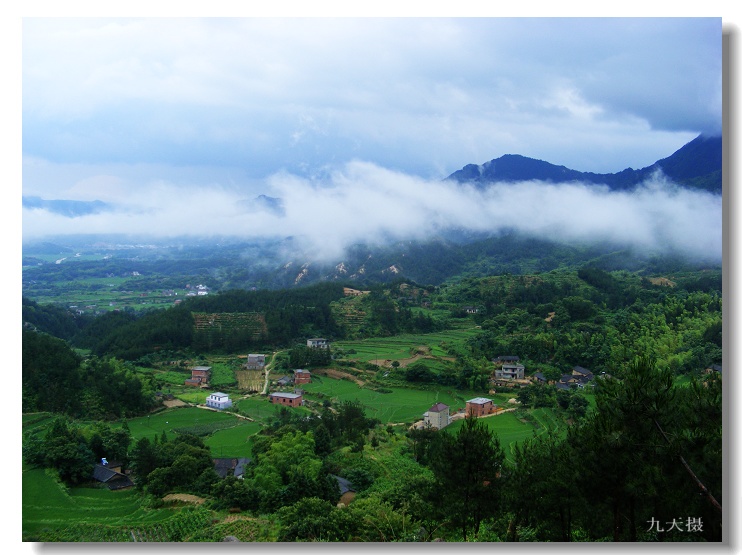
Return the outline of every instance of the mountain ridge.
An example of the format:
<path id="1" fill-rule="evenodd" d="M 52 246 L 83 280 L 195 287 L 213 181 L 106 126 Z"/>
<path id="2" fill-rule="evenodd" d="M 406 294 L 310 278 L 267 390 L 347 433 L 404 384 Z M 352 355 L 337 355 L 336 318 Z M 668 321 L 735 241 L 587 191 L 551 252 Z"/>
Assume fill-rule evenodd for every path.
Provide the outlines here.
<path id="1" fill-rule="evenodd" d="M 562 166 L 558 166 L 545 161 L 514 154 L 507 154 L 480 165 L 468 164 L 448 176 L 446 180 L 461 183 L 469 183 L 482 187 L 495 182 L 512 182 L 536 180 L 558 183 L 577 182 L 606 185 L 613 190 L 631 190 L 649 178 L 658 170 L 679 185 L 690 188 L 706 190 L 715 194 L 722 194 L 722 137 L 700 135 L 672 154 L 644 168 L 636 170 L 630 167 L 615 173 L 601 174 L 590 172 L 583 172 Z"/>
<path id="2" fill-rule="evenodd" d="M 473 184 L 482 188 L 493 182 L 511 182 L 537 180 L 559 183 L 572 182 L 583 182 L 607 186 L 613 190 L 630 190 L 646 180 L 658 170 L 678 184 L 685 187 L 704 190 L 717 194 L 722 193 L 722 137 L 700 135 L 671 155 L 639 170 L 628 168 L 616 173 L 601 174 L 576 170 L 516 154 L 506 154 L 481 165 L 469 164 L 446 177 L 444 181 Z M 61 199 L 49 200 L 33 196 L 22 196 L 23 206 L 30 209 L 42 209 L 71 218 L 115 210 L 115 206 L 98 200 L 90 201 L 65 200 Z M 250 212 L 263 210 L 281 216 L 285 214 L 283 200 L 262 194 L 253 199 L 240 201 L 239 205 Z"/>

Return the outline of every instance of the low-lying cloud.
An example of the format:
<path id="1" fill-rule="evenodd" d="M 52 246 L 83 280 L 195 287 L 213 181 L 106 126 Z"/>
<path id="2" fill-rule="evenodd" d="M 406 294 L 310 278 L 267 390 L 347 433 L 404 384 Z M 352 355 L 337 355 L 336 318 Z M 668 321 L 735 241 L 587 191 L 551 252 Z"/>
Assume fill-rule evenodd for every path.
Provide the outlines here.
<path id="1" fill-rule="evenodd" d="M 682 253 L 695 258 L 722 260 L 722 202 L 720 196 L 676 186 L 659 173 L 633 191 L 611 191 L 606 187 L 580 183 L 556 184 L 535 181 L 491 184 L 485 188 L 445 181 L 431 181 L 392 171 L 367 162 L 351 162 L 323 178 L 309 179 L 289 174 L 275 174 L 266 183 L 265 195 L 282 199 L 282 211 L 273 211 L 264 203 L 228 187 L 184 188 L 165 182 L 149 184 L 144 195 L 137 193 L 114 212 L 71 218 L 40 210 L 23 209 L 23 232 L 25 240 L 55 235 L 110 233 L 139 234 L 160 237 L 197 236 L 230 236 L 251 239 L 292 236 L 304 249 L 304 254 L 320 260 L 340 259 L 348 246 L 359 243 L 379 244 L 392 240 L 424 240 L 452 228 L 485 233 L 514 230 L 545 239 L 569 242 L 609 241 L 653 251 Z"/>

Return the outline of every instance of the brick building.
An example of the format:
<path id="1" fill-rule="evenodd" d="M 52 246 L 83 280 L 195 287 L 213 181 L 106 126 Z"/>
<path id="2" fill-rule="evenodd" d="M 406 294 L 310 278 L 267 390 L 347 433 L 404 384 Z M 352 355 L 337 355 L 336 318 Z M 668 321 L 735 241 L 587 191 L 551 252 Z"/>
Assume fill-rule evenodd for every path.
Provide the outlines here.
<path id="1" fill-rule="evenodd" d="M 495 413 L 497 409 L 497 405 L 494 405 L 491 399 L 480 397 L 469 399 L 466 403 L 466 415 L 479 417 Z"/>
<path id="2" fill-rule="evenodd" d="M 300 394 L 294 393 L 274 392 L 269 395 L 270 403 L 284 406 L 295 407 L 303 405 L 303 396 Z"/>

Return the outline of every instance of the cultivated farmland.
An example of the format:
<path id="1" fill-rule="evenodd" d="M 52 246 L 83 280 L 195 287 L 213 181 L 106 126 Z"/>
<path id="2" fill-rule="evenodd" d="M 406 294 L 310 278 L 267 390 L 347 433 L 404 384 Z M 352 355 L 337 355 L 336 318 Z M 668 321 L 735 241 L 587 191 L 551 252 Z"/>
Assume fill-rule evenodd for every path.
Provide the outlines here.
<path id="1" fill-rule="evenodd" d="M 339 341 L 333 344 L 334 349 L 344 354 L 347 359 L 373 363 L 382 366 L 390 366 L 392 361 L 399 361 L 402 366 L 409 360 L 416 360 L 420 358 L 445 358 L 451 356 L 451 350 L 456 350 L 468 339 L 482 332 L 477 327 L 471 327 L 428 334 L 408 334 L 389 337 L 347 341 Z"/>

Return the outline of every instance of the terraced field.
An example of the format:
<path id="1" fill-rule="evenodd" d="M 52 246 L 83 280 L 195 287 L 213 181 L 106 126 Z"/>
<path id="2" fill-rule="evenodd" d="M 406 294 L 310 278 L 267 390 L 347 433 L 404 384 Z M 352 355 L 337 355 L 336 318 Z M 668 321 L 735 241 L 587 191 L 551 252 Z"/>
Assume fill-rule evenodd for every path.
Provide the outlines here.
<path id="1" fill-rule="evenodd" d="M 362 340 L 340 341 L 333 344 L 334 349 L 343 351 L 348 359 L 379 364 L 396 360 L 400 361 L 411 358 L 420 353 L 430 357 L 449 357 L 449 349 L 462 344 L 468 339 L 481 333 L 481 329 L 474 327 L 450 330 L 429 334 L 408 334 L 385 338 L 371 338 Z"/>
<path id="2" fill-rule="evenodd" d="M 23 527 L 22 534 L 24 538 L 33 538 L 45 529 L 60 526 L 69 526 L 79 522 L 86 525 L 117 526 L 124 524 L 136 527 L 149 525 L 167 520 L 175 514 L 172 510 L 163 509 L 152 511 L 141 508 L 141 498 L 135 490 L 113 491 L 95 488 L 65 488 L 43 469 L 24 469 L 22 479 L 22 493 Z"/>

